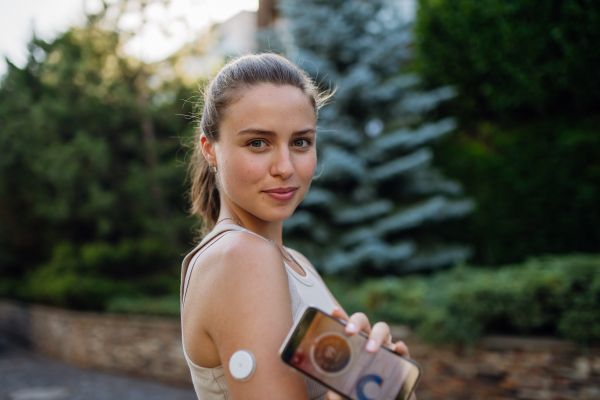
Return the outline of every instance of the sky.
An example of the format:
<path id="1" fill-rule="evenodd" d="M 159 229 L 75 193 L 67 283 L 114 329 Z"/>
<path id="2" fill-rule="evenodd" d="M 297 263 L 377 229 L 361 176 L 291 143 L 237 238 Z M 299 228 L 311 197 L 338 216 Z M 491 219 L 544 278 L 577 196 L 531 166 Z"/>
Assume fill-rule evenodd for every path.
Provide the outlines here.
<path id="1" fill-rule="evenodd" d="M 126 52 L 147 62 L 158 61 L 172 54 L 208 27 L 211 23 L 224 21 L 243 10 L 257 11 L 259 0 L 172 0 L 168 9 L 158 4 L 146 10 L 146 19 L 151 22 L 125 47 Z M 35 29 L 36 34 L 43 39 L 50 40 L 58 34 L 72 26 L 82 24 L 84 20 L 84 5 L 89 10 L 93 10 L 100 6 L 99 0 L 0 0 L 0 76 L 6 72 L 5 57 L 18 66 L 24 66 L 27 59 L 26 45 Z M 123 28 L 134 29 L 141 23 L 140 13 L 133 9 L 122 18 Z"/>

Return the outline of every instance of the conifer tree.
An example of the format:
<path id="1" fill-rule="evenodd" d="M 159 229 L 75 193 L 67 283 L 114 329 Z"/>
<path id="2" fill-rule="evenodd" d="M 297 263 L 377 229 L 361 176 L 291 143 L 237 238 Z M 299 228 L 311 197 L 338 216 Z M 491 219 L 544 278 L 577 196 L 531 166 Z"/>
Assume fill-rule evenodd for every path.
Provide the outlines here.
<path id="1" fill-rule="evenodd" d="M 29 62 L 22 69 L 8 62 L 8 72 L 0 80 L 0 296 L 82 309 L 103 309 L 111 297 L 146 295 L 159 296 L 178 292 L 180 255 L 189 248 L 191 221 L 186 217 L 182 183 L 186 176 L 177 155 L 181 139 L 191 136 L 191 126 L 179 114 L 191 114 L 192 108 L 188 101 L 183 109 L 180 99 L 187 98 L 192 90 L 170 65 L 175 65 L 177 60 L 167 60 L 160 64 L 148 64 L 123 54 L 123 33 L 114 31 L 103 14 L 110 5 L 103 3 L 106 7 L 97 15 L 88 15 L 89 23 L 82 27 L 74 27 L 47 42 L 35 37 L 29 43 Z"/>
<path id="2" fill-rule="evenodd" d="M 398 274 L 435 269 L 468 258 L 470 247 L 452 243 L 441 233 L 449 221 L 460 219 L 473 209 L 472 201 L 461 196 L 461 185 L 445 178 L 432 165 L 433 159 L 432 144 L 455 129 L 455 121 L 450 118 L 435 119 L 435 111 L 441 102 L 454 96 L 453 89 L 446 87 L 425 91 L 419 90 L 419 77 L 405 72 L 411 61 L 411 24 L 404 18 L 397 2 L 384 0 L 363 1 L 359 0 L 281 0 L 279 4 L 286 31 L 277 35 L 287 56 L 295 60 L 323 85 L 339 86 L 332 102 L 320 111 L 318 126 L 318 144 L 319 166 L 310 190 L 297 211 L 284 225 L 286 240 L 309 257 L 314 264 L 325 273 L 342 273 L 350 276 Z"/>

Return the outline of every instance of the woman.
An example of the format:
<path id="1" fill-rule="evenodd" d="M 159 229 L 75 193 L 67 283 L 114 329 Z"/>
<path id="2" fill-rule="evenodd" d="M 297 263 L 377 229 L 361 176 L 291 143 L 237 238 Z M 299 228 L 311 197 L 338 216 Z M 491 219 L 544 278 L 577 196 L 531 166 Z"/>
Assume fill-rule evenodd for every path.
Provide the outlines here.
<path id="1" fill-rule="evenodd" d="M 306 305 L 312 304 L 348 322 L 346 330 L 350 336 L 364 330 L 369 335 L 367 351 L 375 352 L 384 343 L 400 354 L 409 355 L 404 343 L 392 344 L 388 325 L 380 322 L 371 327 L 366 316 L 360 312 L 348 317 L 331 294 L 309 261 L 299 253 L 282 245 L 282 224 L 293 212 L 307 193 L 316 168 L 316 123 L 318 110 L 330 95 L 319 91 L 307 75 L 284 58 L 273 54 L 243 56 L 230 62 L 214 78 L 205 91 L 205 103 L 191 166 L 192 185 L 190 195 L 193 214 L 201 217 L 212 230 L 197 248 L 185 258 L 182 273 L 182 320 L 184 348 L 196 391 L 200 399 L 324 399 L 328 390 L 285 367 L 278 357 L 278 350 L 292 325 L 301 316 Z M 241 349 L 252 351 L 256 361 L 256 370 L 252 378 L 244 382 L 236 381 L 225 367 L 232 354 Z M 330 392 L 328 398 L 339 398 Z"/>

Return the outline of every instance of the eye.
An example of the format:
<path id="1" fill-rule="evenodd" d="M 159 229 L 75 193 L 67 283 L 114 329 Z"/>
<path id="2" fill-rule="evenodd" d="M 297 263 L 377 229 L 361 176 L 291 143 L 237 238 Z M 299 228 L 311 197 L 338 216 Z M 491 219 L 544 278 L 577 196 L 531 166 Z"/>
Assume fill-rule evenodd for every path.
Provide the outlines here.
<path id="1" fill-rule="evenodd" d="M 298 139 L 293 142 L 293 145 L 297 147 L 304 148 L 308 147 L 310 145 L 310 141 L 306 139 Z"/>
<path id="2" fill-rule="evenodd" d="M 264 140 L 260 140 L 256 139 L 258 140 L 253 140 L 249 143 L 250 147 L 255 148 L 261 148 L 266 146 L 266 142 Z"/>

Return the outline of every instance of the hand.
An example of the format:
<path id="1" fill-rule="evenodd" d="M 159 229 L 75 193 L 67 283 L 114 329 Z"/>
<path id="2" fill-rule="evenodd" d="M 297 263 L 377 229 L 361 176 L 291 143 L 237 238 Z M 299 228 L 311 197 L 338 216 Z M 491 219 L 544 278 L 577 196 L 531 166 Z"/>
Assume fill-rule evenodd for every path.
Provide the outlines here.
<path id="1" fill-rule="evenodd" d="M 356 313 L 349 317 L 343 309 L 336 307 L 332 312 L 332 316 L 347 322 L 345 330 L 347 335 L 351 336 L 361 331 L 369 335 L 369 339 L 367 342 L 365 349 L 368 352 L 373 353 L 377 352 L 382 345 L 387 347 L 391 350 L 405 357 L 410 358 L 409 351 L 404 341 L 399 341 L 393 344 L 389 325 L 384 322 L 378 322 L 371 327 L 368 317 L 363 313 Z M 342 400 L 343 398 L 335 392 L 329 391 L 326 397 L 327 400 Z M 412 393 L 411 400 L 416 400 L 416 396 Z"/>

